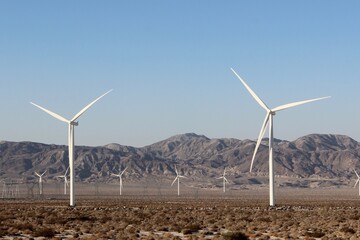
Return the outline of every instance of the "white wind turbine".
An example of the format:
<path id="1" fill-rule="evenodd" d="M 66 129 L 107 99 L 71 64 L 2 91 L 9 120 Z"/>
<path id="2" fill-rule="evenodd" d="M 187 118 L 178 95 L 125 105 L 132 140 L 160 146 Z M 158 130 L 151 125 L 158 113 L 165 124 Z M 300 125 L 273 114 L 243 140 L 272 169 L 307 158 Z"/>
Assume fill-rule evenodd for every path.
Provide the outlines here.
<path id="1" fill-rule="evenodd" d="M 226 190 L 226 183 L 229 183 L 226 177 L 225 178 L 226 172 L 226 168 L 225 168 L 222 176 L 217 178 L 218 179 L 223 179 L 223 190 L 224 194 Z"/>
<path id="2" fill-rule="evenodd" d="M 46 173 L 47 169 L 46 171 L 41 174 L 40 174 L 36 172 L 35 173 L 39 178 L 39 187 L 40 195 L 44 194 L 43 193 L 42 180 L 42 176 Z"/>
<path id="3" fill-rule="evenodd" d="M 184 176 L 180 175 L 176 167 L 176 164 L 175 166 L 176 178 L 174 180 L 171 185 L 172 187 L 173 185 L 176 181 L 177 179 L 178 191 L 178 197 L 180 194 L 180 178 L 187 178 Z"/>
<path id="4" fill-rule="evenodd" d="M 267 113 L 260 132 L 254 152 L 251 163 L 250 172 L 252 171 L 253 163 L 259 146 L 265 133 L 267 127 L 269 124 L 269 184 L 270 206 L 275 206 L 274 187 L 274 171 L 273 164 L 274 166 L 273 155 L 273 117 L 276 113 L 276 112 L 307 103 L 324 99 L 329 97 L 325 97 L 296 102 L 283 105 L 277 107 L 272 109 L 269 108 L 255 93 L 245 82 L 231 67 L 232 71 L 242 83 L 255 100 L 257 101 L 259 105 L 265 109 Z"/>
<path id="5" fill-rule="evenodd" d="M 58 176 L 56 177 L 60 178 L 64 178 L 64 195 L 66 195 L 67 191 L 67 189 L 66 191 L 68 184 L 69 186 L 69 183 L 67 179 L 67 173 L 69 169 L 69 167 L 68 167 L 64 175 Z"/>
<path id="6" fill-rule="evenodd" d="M 355 169 L 354 170 L 354 171 L 356 175 L 358 178 L 354 186 L 354 189 L 358 183 L 359 186 L 359 197 L 360 195 L 360 177 L 358 173 L 357 173 Z"/>
<path id="7" fill-rule="evenodd" d="M 110 174 L 113 176 L 119 177 L 119 181 L 120 187 L 119 186 L 120 190 L 120 195 L 122 195 L 122 191 L 123 185 L 122 180 L 122 176 L 127 169 L 129 167 L 127 167 L 121 172 L 122 171 L 118 171 L 121 173 L 117 174 Z"/>
<path id="8" fill-rule="evenodd" d="M 70 178 L 70 205 L 71 207 L 75 207 L 74 185 L 74 175 L 75 177 L 74 170 L 74 126 L 78 126 L 78 122 L 76 120 L 86 111 L 96 102 L 107 94 L 113 90 L 111 89 L 93 101 L 76 114 L 71 120 L 69 120 L 61 116 L 42 107 L 32 102 L 29 102 L 33 105 L 39 108 L 55 118 L 68 124 L 68 140 L 69 156 Z"/>

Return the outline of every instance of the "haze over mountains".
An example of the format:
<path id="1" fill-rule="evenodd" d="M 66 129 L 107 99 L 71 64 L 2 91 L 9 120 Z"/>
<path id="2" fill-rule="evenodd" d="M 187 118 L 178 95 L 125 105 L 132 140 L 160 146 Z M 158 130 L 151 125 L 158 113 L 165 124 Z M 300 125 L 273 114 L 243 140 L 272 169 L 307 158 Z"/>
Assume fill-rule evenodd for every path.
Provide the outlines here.
<path id="1" fill-rule="evenodd" d="M 254 163 L 253 173 L 249 173 L 250 164 L 256 142 L 251 140 L 225 139 L 210 139 L 205 136 L 192 133 L 187 133 L 171 137 L 167 139 L 142 148 L 138 148 L 116 144 L 110 144 L 99 147 L 75 146 L 75 165 L 76 181 L 118 181 L 110 173 L 119 173 L 119 168 L 123 169 L 128 166 L 126 177 L 129 181 L 145 181 L 149 178 L 162 179 L 171 179 L 175 176 L 174 163 L 178 166 L 179 171 L 193 181 L 199 180 L 204 181 L 220 176 L 226 166 L 230 178 L 234 183 L 244 175 L 253 181 L 257 178 L 261 179 L 268 175 L 268 154 L 267 139 L 263 140 Z M 292 141 L 280 140 L 276 139 L 274 155 L 275 163 L 275 174 L 284 177 L 303 179 L 342 179 L 348 181 L 354 178 L 353 168 L 360 168 L 360 144 L 352 138 L 342 135 L 311 134 Z M 34 171 L 42 172 L 48 170 L 46 178 L 51 179 L 64 173 L 68 165 L 68 150 L 66 145 L 52 145 L 30 142 L 13 142 L 1 141 L 0 146 L 0 179 L 34 179 Z"/>

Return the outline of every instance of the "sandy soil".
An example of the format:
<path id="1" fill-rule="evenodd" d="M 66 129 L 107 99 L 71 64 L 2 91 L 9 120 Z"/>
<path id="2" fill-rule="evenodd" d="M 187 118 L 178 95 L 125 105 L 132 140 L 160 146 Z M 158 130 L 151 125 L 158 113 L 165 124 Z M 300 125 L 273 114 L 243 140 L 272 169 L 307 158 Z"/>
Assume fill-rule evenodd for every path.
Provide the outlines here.
<path id="1" fill-rule="evenodd" d="M 60 195 L 48 195 L 41 198 L 24 198 L 0 199 L 0 239 L 157 239 L 360 239 L 360 198 L 355 190 L 350 188 L 330 189 L 278 189 L 276 194 L 277 198 L 277 206 L 273 208 L 268 208 L 268 196 L 267 189 L 241 190 L 231 191 L 224 194 L 218 189 L 212 191 L 188 189 L 178 198 L 172 188 L 161 192 L 155 189 L 148 189 L 141 194 L 131 194 L 130 188 L 123 196 L 109 195 L 78 195 L 76 208 L 68 208 L 68 199 Z"/>

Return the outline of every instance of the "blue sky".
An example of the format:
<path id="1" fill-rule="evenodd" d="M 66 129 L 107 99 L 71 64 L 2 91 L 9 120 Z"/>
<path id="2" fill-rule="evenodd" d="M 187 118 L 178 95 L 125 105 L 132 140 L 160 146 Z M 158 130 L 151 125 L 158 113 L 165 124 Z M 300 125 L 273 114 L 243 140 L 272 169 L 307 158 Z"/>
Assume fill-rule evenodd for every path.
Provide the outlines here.
<path id="1" fill-rule="evenodd" d="M 67 144 L 67 125 L 28 104 L 32 101 L 64 116 L 70 118 L 95 98 L 110 89 L 115 90 L 99 101 L 80 118 L 76 133 L 76 145 L 102 145 L 114 142 L 126 145 L 144 146 L 177 134 L 192 132 L 214 138 L 256 139 L 258 135 L 265 113 L 231 72 L 230 67 L 235 69 L 269 107 L 273 107 L 295 101 L 331 95 L 332 98 L 280 112 L 275 116 L 275 138 L 293 140 L 306 134 L 319 133 L 345 134 L 359 141 L 360 135 L 358 124 L 360 117 L 359 103 L 360 75 L 360 3 L 356 1 L 309 0 L 301 1 L 204 1 L 0 1 L 0 106 L 1 112 L 0 139 L 12 141 L 30 141 L 60 144 Z"/>

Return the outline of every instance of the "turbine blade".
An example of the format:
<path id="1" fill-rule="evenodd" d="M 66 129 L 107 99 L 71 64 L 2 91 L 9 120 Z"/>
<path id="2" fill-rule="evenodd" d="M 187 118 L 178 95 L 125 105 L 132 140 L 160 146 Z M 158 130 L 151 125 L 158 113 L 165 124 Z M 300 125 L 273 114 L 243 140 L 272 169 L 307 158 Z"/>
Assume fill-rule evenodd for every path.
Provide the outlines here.
<path id="1" fill-rule="evenodd" d="M 56 118 L 61 121 L 68 123 L 70 122 L 70 121 L 63 117 L 57 114 L 42 107 L 32 102 L 29 102 L 33 105 L 44 111 L 50 115 Z"/>
<path id="2" fill-rule="evenodd" d="M 215 178 L 218 179 L 223 179 L 223 177 L 217 177 L 219 178 Z"/>
<path id="3" fill-rule="evenodd" d="M 64 175 L 65 176 L 66 176 L 69 169 L 69 165 Z"/>
<path id="4" fill-rule="evenodd" d="M 326 96 L 328 97 L 324 97 L 307 100 L 301 101 L 296 102 L 283 105 L 277 107 L 271 110 L 274 112 L 280 111 L 285 109 L 293 107 L 304 104 L 309 103 L 315 101 L 322 100 L 328 98 L 330 98 L 330 96 Z"/>
<path id="5" fill-rule="evenodd" d="M 36 171 L 35 174 L 39 177 L 41 177 L 40 174 L 39 175 Z"/>
<path id="6" fill-rule="evenodd" d="M 261 142 L 266 130 L 268 123 L 271 112 L 268 112 L 263 123 L 259 136 L 257 142 L 252 159 L 250 168 L 250 172 L 252 172 L 253 163 L 255 158 L 256 154 Z"/>
<path id="7" fill-rule="evenodd" d="M 228 184 L 229 182 L 225 176 L 224 179 Z"/>
<path id="8" fill-rule="evenodd" d="M 359 183 L 360 179 L 356 179 L 358 180 L 355 182 L 354 189 L 358 183 Z"/>
<path id="9" fill-rule="evenodd" d="M 360 178 L 360 177 L 354 168 L 354 171 L 358 178 Z"/>
<path id="10" fill-rule="evenodd" d="M 178 178 L 178 176 L 177 176 L 172 183 L 171 186 L 173 186 L 173 185 L 176 181 Z"/>
<path id="11" fill-rule="evenodd" d="M 125 172 L 128 167 L 126 167 L 121 173 L 122 176 L 124 172 Z"/>
<path id="12" fill-rule="evenodd" d="M 112 89 L 108 91 L 93 101 L 85 107 L 71 119 L 71 122 L 73 122 L 78 118 L 86 111 L 95 103 L 103 97 L 112 91 L 114 89 Z"/>
<path id="13" fill-rule="evenodd" d="M 175 171 L 178 177 L 178 174 L 179 176 L 178 171 L 176 165 L 175 166 Z"/>
<path id="14" fill-rule="evenodd" d="M 270 110 L 267 106 L 256 94 L 246 83 L 235 71 L 231 68 L 232 71 L 242 83 L 248 91 L 259 104 L 262 107 L 266 110 L 268 111 Z"/>
<path id="15" fill-rule="evenodd" d="M 47 170 L 40 175 L 43 176 L 47 171 Z"/>

